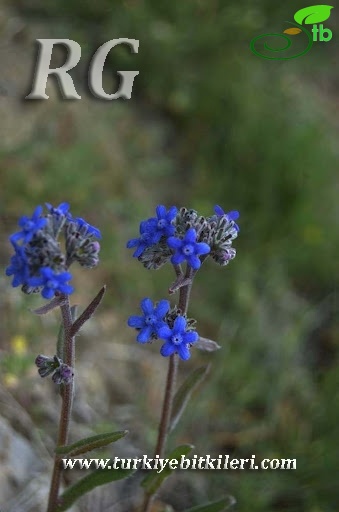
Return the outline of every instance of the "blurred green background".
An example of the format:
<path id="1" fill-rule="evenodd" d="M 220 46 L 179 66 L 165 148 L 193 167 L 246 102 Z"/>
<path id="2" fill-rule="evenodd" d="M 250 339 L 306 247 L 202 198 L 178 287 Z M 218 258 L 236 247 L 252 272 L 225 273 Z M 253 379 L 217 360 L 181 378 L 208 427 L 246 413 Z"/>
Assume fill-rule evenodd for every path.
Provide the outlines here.
<path id="1" fill-rule="evenodd" d="M 338 117 L 338 14 L 335 8 L 326 24 L 334 32 L 331 42 L 315 44 L 305 57 L 284 61 L 272 61 L 256 57 L 249 50 L 250 39 L 261 33 L 283 31 L 296 10 L 305 4 L 276 5 L 266 0 L 237 2 L 178 0 L 167 2 L 61 0 L 52 4 L 36 0 L 14 0 L 1 10 L 2 47 L 0 171 L 1 175 L 2 267 L 6 266 L 11 250 L 5 238 L 15 229 L 18 216 L 32 212 L 36 204 L 70 202 L 74 214 L 101 228 L 103 235 L 100 267 L 94 271 L 76 270 L 74 302 L 85 306 L 104 282 L 109 287 L 103 306 L 78 343 L 78 373 L 82 373 L 82 400 L 94 408 L 89 425 L 85 415 L 78 414 L 74 425 L 99 431 L 108 425 L 128 426 L 134 446 L 143 453 L 153 452 L 167 362 L 158 356 L 158 346 L 138 347 L 125 322 L 130 314 L 135 314 L 143 297 L 164 298 L 173 277 L 170 267 L 149 273 L 125 249 L 127 239 L 137 236 L 140 220 L 152 216 L 157 204 L 185 206 L 210 216 L 215 204 L 240 211 L 240 236 L 235 242 L 237 257 L 226 269 L 207 263 L 196 277 L 189 314 L 197 319 L 199 334 L 216 340 L 223 347 L 218 353 L 205 354 L 192 350 L 191 362 L 181 365 L 181 379 L 195 366 L 211 361 L 213 368 L 207 381 L 200 389 L 169 443 L 192 442 L 198 454 L 229 454 L 234 457 L 297 458 L 297 471 L 223 471 L 199 472 L 199 486 L 193 485 L 197 475 L 186 476 L 193 491 L 169 492 L 165 500 L 176 510 L 227 494 L 235 496 L 238 512 L 331 512 L 337 510 L 339 495 L 337 482 L 339 421 L 338 322 Z M 53 388 L 38 380 L 33 365 L 35 354 L 53 349 L 53 338 L 58 322 L 57 314 L 41 319 L 26 311 L 42 302 L 39 298 L 25 297 L 2 276 L 0 382 L 30 414 L 38 430 L 47 429 L 53 438 L 56 427 L 44 413 L 44 403 L 32 399 L 32 390 L 53 393 Z M 22 101 L 30 90 L 36 53 L 35 38 L 63 37 L 76 40 L 82 46 L 82 61 L 72 73 L 81 101 L 63 101 L 52 78 L 48 82 L 49 101 Z M 106 92 L 116 90 L 113 80 L 116 70 L 139 70 L 130 100 L 102 101 L 93 98 L 87 88 L 87 64 L 98 46 L 119 36 L 140 39 L 139 53 L 132 55 L 124 48 L 112 50 L 106 63 Z M 25 337 L 21 346 L 16 337 Z"/>

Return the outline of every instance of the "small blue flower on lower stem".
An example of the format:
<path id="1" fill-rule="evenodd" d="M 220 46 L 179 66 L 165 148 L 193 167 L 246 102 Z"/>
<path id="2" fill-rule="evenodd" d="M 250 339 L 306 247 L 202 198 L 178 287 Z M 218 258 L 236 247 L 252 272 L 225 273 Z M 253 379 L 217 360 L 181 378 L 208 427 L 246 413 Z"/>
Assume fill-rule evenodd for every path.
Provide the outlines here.
<path id="1" fill-rule="evenodd" d="M 167 325 L 160 328 L 158 332 L 159 337 L 165 340 L 165 342 L 162 346 L 160 352 L 162 356 L 166 357 L 178 352 L 181 359 L 186 360 L 190 358 L 189 346 L 198 340 L 199 336 L 196 331 L 186 331 L 186 320 L 183 316 L 179 316 L 174 320 L 174 325 L 172 329 Z"/>
<path id="2" fill-rule="evenodd" d="M 10 241 L 14 244 L 22 239 L 24 244 L 30 242 L 37 231 L 45 226 L 47 222 L 46 218 L 41 217 L 42 207 L 38 206 L 34 211 L 31 217 L 26 216 L 22 216 L 19 220 L 18 224 L 21 229 L 22 230 L 10 236 Z"/>
<path id="3" fill-rule="evenodd" d="M 72 274 L 68 272 L 63 272 L 59 273 L 55 272 L 49 267 L 42 267 L 40 270 L 40 276 L 30 278 L 26 281 L 28 285 L 34 287 L 43 287 L 41 294 L 46 299 L 50 299 L 54 296 L 56 292 L 67 294 L 71 294 L 74 290 L 72 286 L 68 285 L 67 282 L 72 279 Z"/>
<path id="4" fill-rule="evenodd" d="M 157 336 L 158 331 L 164 324 L 165 326 L 164 318 L 170 307 L 169 301 L 165 300 L 161 300 L 155 307 L 150 298 L 144 298 L 140 304 L 143 316 L 130 316 L 128 320 L 128 325 L 137 329 L 140 331 L 137 337 L 137 341 L 141 343 L 146 343 L 151 340 L 153 335 Z"/>
<path id="5" fill-rule="evenodd" d="M 13 287 L 16 287 L 22 284 L 25 284 L 29 274 L 27 258 L 24 248 L 15 244 L 14 243 L 15 253 L 11 258 L 11 264 L 6 268 L 6 275 L 9 276 L 13 275 L 12 284 Z"/>
<path id="6" fill-rule="evenodd" d="M 175 254 L 172 256 L 171 260 L 172 264 L 178 265 L 179 264 L 186 260 L 191 267 L 196 270 L 200 268 L 201 264 L 199 257 L 201 255 L 207 254 L 211 251 L 209 245 L 203 242 L 196 242 L 197 233 L 194 228 L 190 228 L 185 234 L 184 238 L 180 239 L 175 237 L 168 238 L 167 243 L 169 247 L 176 250 Z"/>
<path id="7" fill-rule="evenodd" d="M 241 230 L 240 229 L 239 227 L 234 221 L 238 219 L 240 215 L 238 211 L 231 211 L 227 213 L 225 213 L 223 209 L 218 205 L 215 205 L 214 210 L 217 216 L 225 216 L 229 222 L 233 221 L 234 222 L 234 226 L 237 231 Z"/>

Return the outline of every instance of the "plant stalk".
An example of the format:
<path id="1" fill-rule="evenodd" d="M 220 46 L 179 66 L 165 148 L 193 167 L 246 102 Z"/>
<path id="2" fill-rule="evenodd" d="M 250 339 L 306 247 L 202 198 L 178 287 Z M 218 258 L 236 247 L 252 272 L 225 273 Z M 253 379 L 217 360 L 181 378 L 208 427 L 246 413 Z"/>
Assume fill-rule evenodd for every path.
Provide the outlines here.
<path id="1" fill-rule="evenodd" d="M 165 391 L 161 416 L 158 432 L 158 436 L 154 456 L 158 456 L 163 459 L 166 448 L 168 433 L 172 410 L 178 367 L 178 358 L 177 354 L 170 355 Z M 180 288 L 179 295 L 179 302 L 178 307 L 183 315 L 187 314 L 194 270 L 187 264 L 185 278 L 189 280 L 188 284 Z M 142 508 L 142 512 L 149 512 L 154 496 L 150 494 L 146 494 Z M 176 270 L 175 268 L 176 275 L 178 275 Z"/>
<path id="2" fill-rule="evenodd" d="M 60 389 L 61 391 L 62 403 L 61 407 L 57 442 L 57 446 L 67 445 L 69 431 L 74 391 L 74 382 L 73 379 L 68 385 L 62 384 Z M 64 363 L 73 368 L 75 359 L 75 337 L 71 335 L 72 319 L 71 310 L 68 296 L 65 296 L 65 303 L 60 306 L 64 331 Z M 55 512 L 57 509 L 59 492 L 62 472 L 61 459 L 60 455 L 55 455 L 53 471 L 51 481 L 48 505 L 47 512 Z"/>

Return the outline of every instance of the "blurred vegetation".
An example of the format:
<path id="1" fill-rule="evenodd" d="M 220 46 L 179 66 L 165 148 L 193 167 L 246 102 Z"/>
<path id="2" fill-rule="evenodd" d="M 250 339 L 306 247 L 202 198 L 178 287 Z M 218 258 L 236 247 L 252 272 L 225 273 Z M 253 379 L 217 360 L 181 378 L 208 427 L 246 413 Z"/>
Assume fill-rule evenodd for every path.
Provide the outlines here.
<path id="1" fill-rule="evenodd" d="M 239 512 L 331 512 L 336 510 L 339 496 L 336 478 L 339 428 L 338 315 L 338 149 L 336 141 L 337 120 L 333 115 L 338 99 L 336 88 L 338 69 L 333 66 L 335 43 L 322 44 L 300 59 L 273 62 L 255 57 L 248 48 L 251 38 L 293 18 L 293 7 L 261 0 L 257 2 L 186 1 L 162 2 L 61 0 L 53 5 L 37 0 L 28 3 L 18 0 L 10 3 L 29 25 L 36 20 L 48 27 L 48 37 L 67 37 L 80 43 L 86 63 L 99 45 L 118 36 L 140 39 L 139 54 L 131 55 L 124 49 L 111 51 L 106 68 L 138 70 L 131 101 L 100 102 L 86 94 L 86 66 L 73 73 L 77 90 L 85 90 L 88 112 L 63 100 L 55 100 L 43 121 L 25 142 L 1 151 L 0 169 L 2 180 L 0 212 L 10 233 L 19 214 L 30 212 L 37 203 L 70 201 L 74 212 L 103 230 L 101 268 L 80 279 L 85 289 L 77 291 L 77 301 L 84 304 L 100 281 L 109 284 L 105 310 L 113 311 L 123 325 L 142 297 L 162 298 L 172 275 L 166 268 L 149 274 L 124 249 L 126 241 L 137 233 L 140 220 L 151 216 L 157 203 L 185 205 L 209 216 L 215 203 L 227 210 L 237 209 L 241 212 L 237 259 L 222 270 L 208 262 L 196 279 L 190 312 L 198 321 L 200 334 L 217 340 L 224 347 L 215 355 L 194 354 L 190 366 L 213 359 L 213 372 L 192 405 L 175 436 L 195 444 L 199 453 L 230 454 L 234 457 L 297 458 L 297 471 L 216 472 L 204 474 L 206 495 L 211 499 L 227 492 L 235 496 Z M 16 320 L 18 306 L 3 299 L 9 316 L 4 324 L 4 346 L 8 367 L 13 357 L 8 339 L 18 334 Z M 144 438 L 150 451 L 159 411 L 150 416 L 142 409 L 146 400 L 140 397 L 140 412 L 154 423 Z M 121 337 L 129 344 L 133 336 L 123 327 Z M 336 9 L 328 23 L 335 34 Z M 5 266 L 10 248 L 1 255 Z M 31 28 L 33 39 L 40 37 L 38 31 Z M 118 326 L 113 336 L 119 338 Z"/>

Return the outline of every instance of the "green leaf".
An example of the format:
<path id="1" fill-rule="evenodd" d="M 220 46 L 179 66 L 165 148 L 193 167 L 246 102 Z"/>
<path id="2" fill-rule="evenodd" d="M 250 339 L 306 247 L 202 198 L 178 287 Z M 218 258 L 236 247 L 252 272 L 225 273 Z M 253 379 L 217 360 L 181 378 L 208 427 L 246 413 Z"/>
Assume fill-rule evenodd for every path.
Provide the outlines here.
<path id="1" fill-rule="evenodd" d="M 120 439 L 127 435 L 128 431 L 124 430 L 125 431 L 120 431 L 101 434 L 82 439 L 70 445 L 58 446 L 55 451 L 57 455 L 63 455 L 74 456 L 85 453 L 92 450 L 103 447 Z"/>
<path id="2" fill-rule="evenodd" d="M 235 499 L 231 496 L 228 496 L 220 500 L 201 505 L 196 506 L 185 511 L 186 512 L 223 512 L 227 510 L 236 503 Z"/>
<path id="3" fill-rule="evenodd" d="M 201 383 L 208 373 L 210 368 L 210 364 L 206 366 L 203 366 L 196 369 L 191 373 L 180 387 L 176 393 L 173 401 L 173 405 L 169 429 L 170 432 L 174 429 L 183 413 L 192 394 L 196 387 Z"/>
<path id="4" fill-rule="evenodd" d="M 302 26 L 303 21 L 306 24 L 313 24 L 322 22 L 326 20 L 330 17 L 330 12 L 333 6 L 325 5 L 314 5 L 298 10 L 294 16 L 294 20 Z"/>
<path id="5" fill-rule="evenodd" d="M 129 477 L 136 470 L 130 469 L 98 469 L 71 486 L 63 493 L 59 499 L 59 504 L 57 507 L 57 512 L 63 512 L 70 508 L 81 496 L 97 487 L 111 482 Z"/>
<path id="6" fill-rule="evenodd" d="M 175 468 L 170 469 L 168 461 L 166 465 L 161 472 L 156 472 L 161 470 L 159 463 L 158 464 L 158 469 L 159 470 L 155 469 L 148 474 L 141 483 L 141 485 L 149 495 L 153 495 L 157 490 L 165 479 L 170 475 Z M 185 445 L 181 445 L 173 450 L 165 459 L 165 460 L 169 461 L 175 458 L 180 464 L 180 459 L 182 455 L 188 455 L 195 446 L 187 444 Z"/>

